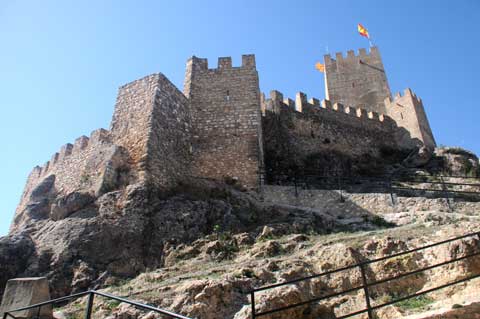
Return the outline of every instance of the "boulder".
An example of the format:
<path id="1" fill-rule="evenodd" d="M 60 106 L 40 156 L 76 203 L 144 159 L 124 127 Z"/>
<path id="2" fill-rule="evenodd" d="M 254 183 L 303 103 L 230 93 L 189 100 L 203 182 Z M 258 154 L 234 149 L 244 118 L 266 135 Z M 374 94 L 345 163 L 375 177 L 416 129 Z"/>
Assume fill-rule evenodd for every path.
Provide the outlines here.
<path id="1" fill-rule="evenodd" d="M 52 174 L 43 179 L 32 191 L 30 197 L 31 200 L 33 200 L 46 197 L 53 189 L 53 188 L 55 181 L 56 176 Z"/>
<path id="2" fill-rule="evenodd" d="M 103 165 L 99 170 L 100 176 L 97 182 L 94 186 L 94 193 L 96 197 L 98 197 L 110 191 L 117 189 L 122 184 L 126 184 L 125 178 L 127 179 L 126 173 L 128 170 L 128 154 L 124 148 L 116 145 L 112 145 L 106 152 L 105 157 L 106 159 Z"/>
<path id="3" fill-rule="evenodd" d="M 82 192 L 73 192 L 55 200 L 51 207 L 50 218 L 54 220 L 58 220 L 63 219 L 67 217 L 71 214 L 83 208 L 95 200 L 94 196 L 87 192 Z"/>
<path id="4" fill-rule="evenodd" d="M 411 152 L 408 156 L 402 163 L 405 167 L 413 168 L 420 167 L 425 165 L 429 162 L 432 157 L 433 153 L 432 150 L 431 150 L 424 146 L 419 147 L 421 148 L 417 148 Z"/>
<path id="5" fill-rule="evenodd" d="M 30 201 L 26 206 L 22 213 L 22 216 L 28 216 L 29 218 L 30 219 L 35 220 L 48 218 L 50 212 L 51 206 L 50 202 L 48 198 L 44 198 L 34 201 Z"/>
<path id="6" fill-rule="evenodd" d="M 56 176 L 52 174 L 43 179 L 30 193 L 27 197 L 23 199 L 17 210 L 11 230 L 19 229 L 26 225 L 41 219 L 48 219 L 51 206 L 51 199 L 55 197 L 56 194 L 54 186 Z"/>
<path id="7" fill-rule="evenodd" d="M 457 147 L 443 147 L 435 149 L 435 156 L 439 159 L 441 163 L 442 169 L 446 174 L 458 176 L 469 176 L 476 177 L 480 176 L 480 169 L 479 158 L 473 153 L 467 150 Z"/>

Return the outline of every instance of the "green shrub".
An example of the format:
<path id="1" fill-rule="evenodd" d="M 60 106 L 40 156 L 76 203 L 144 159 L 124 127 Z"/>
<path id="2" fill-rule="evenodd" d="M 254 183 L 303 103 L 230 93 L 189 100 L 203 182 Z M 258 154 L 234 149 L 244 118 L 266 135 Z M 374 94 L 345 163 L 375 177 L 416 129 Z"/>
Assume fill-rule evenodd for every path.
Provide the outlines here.
<path id="1" fill-rule="evenodd" d="M 106 302 L 106 307 L 108 310 L 112 310 L 116 308 L 120 305 L 121 302 L 116 300 L 110 300 Z"/>
<path id="2" fill-rule="evenodd" d="M 81 185 L 82 184 L 84 185 L 89 183 L 90 181 L 90 176 L 88 174 L 84 173 L 83 173 L 80 178 Z"/>
<path id="3" fill-rule="evenodd" d="M 389 228 L 397 226 L 395 225 L 397 224 L 390 222 L 386 221 L 385 219 L 380 216 L 376 215 L 370 219 L 370 222 L 374 225 L 381 227 Z"/>
<path id="4" fill-rule="evenodd" d="M 429 297 L 424 295 L 420 295 L 420 296 L 415 297 L 395 303 L 395 305 L 399 308 L 403 310 L 410 310 L 415 309 L 422 308 L 434 302 L 434 300 L 433 299 Z"/>

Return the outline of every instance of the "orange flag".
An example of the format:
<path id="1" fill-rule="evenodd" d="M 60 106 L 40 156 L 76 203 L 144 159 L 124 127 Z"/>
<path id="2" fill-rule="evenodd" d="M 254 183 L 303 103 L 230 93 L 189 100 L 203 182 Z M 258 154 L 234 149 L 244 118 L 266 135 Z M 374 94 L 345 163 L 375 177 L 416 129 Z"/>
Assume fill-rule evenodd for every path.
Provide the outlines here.
<path id="1" fill-rule="evenodd" d="M 359 23 L 358 26 L 358 31 L 360 35 L 365 37 L 369 39 L 369 35 L 368 30 Z"/>
<path id="2" fill-rule="evenodd" d="M 315 65 L 315 68 L 319 71 L 323 73 L 325 72 L 325 65 L 320 63 L 321 62 L 317 62 Z"/>

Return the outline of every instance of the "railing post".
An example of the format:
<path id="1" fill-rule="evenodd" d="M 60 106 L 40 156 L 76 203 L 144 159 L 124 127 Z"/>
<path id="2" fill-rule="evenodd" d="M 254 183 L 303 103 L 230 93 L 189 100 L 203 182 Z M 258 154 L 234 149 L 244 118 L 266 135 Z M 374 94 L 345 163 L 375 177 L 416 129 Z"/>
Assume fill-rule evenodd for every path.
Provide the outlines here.
<path id="1" fill-rule="evenodd" d="M 37 311 L 37 315 L 36 318 L 39 319 L 40 319 L 40 315 L 41 307 L 43 306 L 39 306 Z"/>
<path id="2" fill-rule="evenodd" d="M 367 279 L 365 269 L 365 264 L 363 263 L 361 263 L 358 265 L 361 271 L 363 286 L 366 302 L 367 309 L 368 313 L 368 318 L 370 319 L 374 319 L 373 311 L 371 307 Z"/>
<path id="3" fill-rule="evenodd" d="M 395 204 L 395 198 L 393 192 L 392 181 L 392 177 L 391 174 L 388 178 L 388 187 L 389 191 L 392 204 L 392 206 L 395 206 L 396 202 Z"/>
<path id="4" fill-rule="evenodd" d="M 303 179 L 304 187 L 303 189 L 307 189 L 307 190 L 309 189 L 308 178 L 307 174 L 306 174 L 304 169 L 302 169 L 302 175 Z"/>
<path id="5" fill-rule="evenodd" d="M 337 178 L 339 191 L 340 193 L 340 202 L 344 202 L 344 200 L 342 190 L 342 185 L 340 176 L 338 174 Z"/>
<path id="6" fill-rule="evenodd" d="M 88 298 L 85 313 L 85 319 L 90 319 L 91 317 L 92 310 L 93 308 L 94 294 L 95 293 L 91 292 L 88 294 Z"/>
<path id="7" fill-rule="evenodd" d="M 295 197 L 298 197 L 297 181 L 297 170 L 295 170 L 294 173 L 294 179 L 295 193 Z"/>
<path id="8" fill-rule="evenodd" d="M 251 305 L 252 319 L 255 319 L 256 318 L 255 307 L 255 298 L 254 291 L 251 291 L 250 296 L 251 294 Z"/>
<path id="9" fill-rule="evenodd" d="M 445 198 L 449 209 L 452 210 L 453 210 L 452 206 L 451 205 L 448 192 L 447 187 L 445 184 L 444 180 L 442 176 L 440 176 L 440 178 L 442 185 L 442 189 L 444 193 Z"/>
<path id="10" fill-rule="evenodd" d="M 264 189 L 266 170 L 263 168 L 259 168 L 259 174 L 258 179 L 259 185 L 258 185 L 260 197 L 260 201 L 264 201 Z"/>

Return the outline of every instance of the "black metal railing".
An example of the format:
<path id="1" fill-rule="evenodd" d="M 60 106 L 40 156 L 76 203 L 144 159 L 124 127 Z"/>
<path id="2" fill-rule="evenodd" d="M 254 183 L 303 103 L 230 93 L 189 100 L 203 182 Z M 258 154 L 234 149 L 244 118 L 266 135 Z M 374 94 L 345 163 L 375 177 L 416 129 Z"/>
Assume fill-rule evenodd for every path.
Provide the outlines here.
<path id="1" fill-rule="evenodd" d="M 282 174 L 278 174 L 271 172 L 259 171 L 260 184 L 275 185 L 286 185 L 294 187 L 296 196 L 298 196 L 300 189 L 323 189 L 338 190 L 340 195 L 340 199 L 343 200 L 343 192 L 374 192 L 387 193 L 391 194 L 393 202 L 393 194 L 413 197 L 416 196 L 427 196 L 440 197 L 449 200 L 453 198 L 460 198 L 468 200 L 480 200 L 480 182 L 476 182 L 479 178 L 467 176 L 451 176 L 445 175 L 423 176 L 372 176 L 368 177 L 364 176 L 324 175 L 319 171 L 311 170 L 293 170 Z M 460 178 L 474 181 L 465 182 L 451 181 L 456 178 Z"/>
<path id="2" fill-rule="evenodd" d="M 252 319 L 255 319 L 264 316 L 322 301 L 331 298 L 347 294 L 362 289 L 364 292 L 366 306 L 364 309 L 336 317 L 337 319 L 348 318 L 360 314 L 367 313 L 369 319 L 374 319 L 374 311 L 381 308 L 409 299 L 413 298 L 463 282 L 480 277 L 480 273 L 463 278 L 455 280 L 449 283 L 401 297 L 394 300 L 377 305 L 371 306 L 371 287 L 390 282 L 401 278 L 418 274 L 422 272 L 440 267 L 456 262 L 480 255 L 480 247 L 473 253 L 415 270 L 402 273 L 398 275 L 372 282 L 367 281 L 366 266 L 375 263 L 395 258 L 401 256 L 441 245 L 470 237 L 478 237 L 480 240 L 480 232 L 475 232 L 428 245 L 383 257 L 371 260 L 367 260 L 359 263 L 329 271 L 300 278 L 284 282 L 261 287 L 249 291 L 251 302 Z M 255 303 L 255 294 L 259 292 L 289 285 L 300 283 L 309 280 L 357 268 L 360 269 L 362 285 L 326 295 L 313 298 L 293 304 L 258 312 Z"/>
<path id="3" fill-rule="evenodd" d="M 91 290 L 89 291 L 83 292 L 47 301 L 24 307 L 6 311 L 3 316 L 3 319 L 11 318 L 16 319 L 16 318 L 12 313 L 28 310 L 35 309 L 36 307 L 37 314 L 35 318 L 40 318 L 41 310 L 42 307 L 48 306 L 56 304 L 61 304 L 71 300 L 86 296 L 88 296 L 85 312 L 85 319 L 90 319 L 92 314 L 94 299 L 95 295 L 101 296 L 106 298 L 115 300 L 120 302 L 129 304 L 137 308 L 152 311 L 169 318 L 188 319 L 193 319 L 188 317 L 163 309 L 133 301 L 127 299 L 98 291 Z"/>

